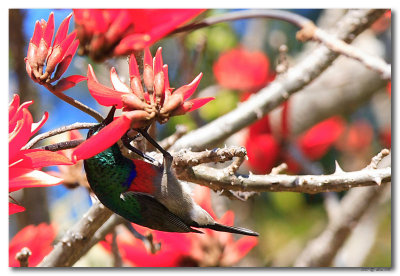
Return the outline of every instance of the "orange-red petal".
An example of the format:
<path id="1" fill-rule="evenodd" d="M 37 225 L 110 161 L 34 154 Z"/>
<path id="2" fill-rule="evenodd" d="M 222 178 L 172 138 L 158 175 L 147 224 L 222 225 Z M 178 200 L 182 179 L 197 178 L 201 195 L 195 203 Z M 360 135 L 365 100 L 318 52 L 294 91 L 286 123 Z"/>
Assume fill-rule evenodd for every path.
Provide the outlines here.
<path id="1" fill-rule="evenodd" d="M 44 172 L 36 170 L 21 168 L 9 168 L 9 192 L 11 192 L 24 188 L 40 187 L 51 186 L 59 184 L 64 180 L 61 178 L 55 177 L 48 174 Z"/>
<path id="2" fill-rule="evenodd" d="M 298 144 L 300 148 L 305 155 L 312 160 L 318 159 L 322 157 L 339 137 L 344 130 L 345 124 L 342 118 L 338 116 L 336 116 L 321 122 L 314 126 L 301 136 L 298 140 Z"/>
<path id="3" fill-rule="evenodd" d="M 16 214 L 14 213 L 22 212 L 26 210 L 25 208 L 19 205 L 9 202 L 9 215 Z"/>
<path id="4" fill-rule="evenodd" d="M 120 92 L 113 89 L 107 87 L 103 85 L 98 82 L 92 68 L 90 64 L 88 66 L 87 78 L 88 77 L 87 84 L 88 82 L 88 88 L 91 94 L 99 104 L 106 106 L 112 106 L 114 105 L 118 108 L 122 108 L 123 104 L 121 98 L 122 95 L 127 94 L 126 92 Z"/>
<path id="5" fill-rule="evenodd" d="M 22 159 L 19 163 L 12 167 L 17 168 L 26 168 L 37 169 L 48 166 L 59 165 L 72 165 L 73 163 L 68 158 L 63 155 L 59 153 L 40 149 L 29 149 L 20 151 L 16 159 Z"/>
<path id="6" fill-rule="evenodd" d="M 87 80 L 87 77 L 79 75 L 71 75 L 58 81 L 56 85 L 54 87 L 54 91 L 58 93 L 60 93 L 70 88 L 75 86 L 78 83 L 84 80 Z"/>
<path id="7" fill-rule="evenodd" d="M 130 79 L 133 79 L 131 78 L 136 77 L 140 79 L 140 74 L 137 63 L 134 53 L 130 55 L 129 64 L 129 71 Z"/>
<path id="8" fill-rule="evenodd" d="M 112 67 L 110 71 L 110 79 L 113 86 L 114 90 L 121 92 L 123 92 L 130 93 L 131 91 L 129 87 L 124 83 L 121 81 L 114 67 Z"/>
<path id="9" fill-rule="evenodd" d="M 278 160 L 280 149 L 279 143 L 276 140 L 271 134 L 263 134 L 259 135 L 249 136 L 245 142 L 245 146 L 247 150 L 248 156 L 248 161 L 251 168 L 255 172 L 261 174 L 269 173 L 274 166 Z"/>
<path id="10" fill-rule="evenodd" d="M 49 116 L 48 112 L 46 111 L 39 122 L 35 123 L 32 123 L 31 130 L 31 136 L 35 135 L 37 133 L 47 120 Z"/>
<path id="11" fill-rule="evenodd" d="M 70 13 L 62 22 L 59 27 L 56 33 L 54 41 L 53 46 L 59 45 L 66 37 L 68 32 L 69 24 L 69 22 L 72 16 L 72 13 Z"/>
<path id="12" fill-rule="evenodd" d="M 18 153 L 21 148 L 26 144 L 31 136 L 32 117 L 28 110 L 24 108 L 23 110 L 22 108 L 22 115 L 18 121 L 14 129 L 9 135 L 9 162 L 11 162 L 12 163 L 15 157 Z"/>
<path id="13" fill-rule="evenodd" d="M 190 97 L 194 92 L 198 86 L 201 80 L 203 74 L 201 72 L 191 83 L 183 86 L 179 88 L 171 94 L 179 94 L 183 95 L 183 99 L 184 101 Z"/>
<path id="14" fill-rule="evenodd" d="M 43 38 L 46 43 L 49 48 L 50 46 L 53 38 L 55 26 L 54 25 L 54 15 L 52 11 L 49 16 L 48 22 L 47 22 L 45 30 L 43 34 Z"/>
<path id="15" fill-rule="evenodd" d="M 116 143 L 126 132 L 130 127 L 131 122 L 128 118 L 124 116 L 120 116 L 108 125 L 102 129 L 95 135 L 94 135 L 74 149 L 72 155 L 72 159 L 74 163 L 80 160 L 87 159 L 94 156 L 103 151 L 107 149 Z"/>

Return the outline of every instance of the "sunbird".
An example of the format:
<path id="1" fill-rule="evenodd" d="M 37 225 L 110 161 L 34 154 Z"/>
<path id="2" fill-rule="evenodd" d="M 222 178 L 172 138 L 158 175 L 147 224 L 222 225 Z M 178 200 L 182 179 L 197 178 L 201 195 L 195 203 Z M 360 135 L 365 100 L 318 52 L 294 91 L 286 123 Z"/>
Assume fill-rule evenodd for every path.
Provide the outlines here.
<path id="1" fill-rule="evenodd" d="M 117 143 L 100 153 L 84 161 L 84 166 L 89 184 L 94 193 L 103 205 L 129 221 L 155 230 L 170 232 L 187 232 L 204 233 L 194 228 L 207 228 L 218 231 L 254 236 L 259 236 L 256 232 L 244 228 L 227 226 L 218 223 L 201 207 L 192 199 L 189 187 L 184 183 L 178 180 L 171 168 L 173 157 L 164 150 L 163 164 L 158 166 L 142 160 L 125 158 L 122 153 Z M 96 133 L 102 128 L 113 120 L 115 108 L 113 108 L 105 120 L 100 124 L 89 130 L 88 138 Z"/>

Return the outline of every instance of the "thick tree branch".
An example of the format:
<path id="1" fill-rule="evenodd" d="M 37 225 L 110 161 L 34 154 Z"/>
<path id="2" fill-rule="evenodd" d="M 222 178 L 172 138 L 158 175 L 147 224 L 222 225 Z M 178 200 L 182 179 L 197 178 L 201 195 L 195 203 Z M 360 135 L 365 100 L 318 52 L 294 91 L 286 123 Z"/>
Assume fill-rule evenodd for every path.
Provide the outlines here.
<path id="1" fill-rule="evenodd" d="M 325 69 L 329 67 L 339 54 L 331 51 L 326 46 L 320 46 L 293 67 L 289 69 L 287 73 L 281 75 L 267 87 L 261 90 L 239 106 L 234 110 L 225 115 L 220 117 L 207 125 L 189 133 L 177 141 L 171 149 L 176 150 L 184 148 L 190 148 L 193 150 L 200 150 L 205 148 L 209 148 L 227 138 L 241 129 L 261 118 L 288 99 L 292 94 L 302 89 L 321 74 Z M 373 22 L 382 15 L 383 11 L 379 10 L 350 10 L 338 23 L 336 37 L 345 41 L 350 42 Z"/>
<path id="2" fill-rule="evenodd" d="M 71 266 L 85 254 L 88 250 L 87 245 L 88 243 L 99 228 L 101 226 L 106 222 L 113 213 L 99 202 L 96 202 L 89 210 L 82 219 L 77 222 L 63 237 L 54 247 L 54 248 L 50 254 L 46 256 L 38 266 L 41 267 L 66 267 Z"/>
<path id="3" fill-rule="evenodd" d="M 188 161 L 188 166 L 177 169 L 178 179 L 191 182 L 205 186 L 217 191 L 228 190 L 232 191 L 251 192 L 275 192 L 288 191 L 314 194 L 315 193 L 334 191 L 343 191 L 351 189 L 349 188 L 377 185 L 391 181 L 391 167 L 377 169 L 371 168 L 369 164 L 364 170 L 349 172 L 345 172 L 337 166 L 335 173 L 328 175 L 278 175 L 274 174 L 264 175 L 231 175 L 227 173 L 225 169 L 218 169 L 203 165 L 192 167 L 192 163 Z M 389 151 L 386 149 L 379 153 L 380 158 L 389 154 Z M 185 156 L 190 156 L 190 153 Z"/>

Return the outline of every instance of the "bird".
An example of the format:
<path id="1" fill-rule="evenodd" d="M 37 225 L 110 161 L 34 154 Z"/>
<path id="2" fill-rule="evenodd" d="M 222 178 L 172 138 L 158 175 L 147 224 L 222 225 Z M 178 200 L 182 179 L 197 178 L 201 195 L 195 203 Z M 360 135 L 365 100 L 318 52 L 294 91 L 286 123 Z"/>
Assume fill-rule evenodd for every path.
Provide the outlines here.
<path id="1" fill-rule="evenodd" d="M 101 203 L 115 213 L 134 223 L 151 229 L 169 232 L 188 233 L 186 232 L 204 233 L 196 228 L 206 228 L 214 230 L 258 237 L 258 233 L 248 229 L 239 227 L 222 225 L 215 221 L 212 216 L 192 199 L 189 187 L 179 180 L 171 168 L 173 157 L 169 154 L 164 156 L 162 165 L 156 165 L 140 159 L 129 159 L 122 154 L 119 145 L 116 143 L 109 148 L 90 158 L 84 160 L 84 167 L 90 187 Z M 88 138 L 96 133 L 103 127 L 112 120 L 111 112 L 102 123 L 88 131 Z"/>

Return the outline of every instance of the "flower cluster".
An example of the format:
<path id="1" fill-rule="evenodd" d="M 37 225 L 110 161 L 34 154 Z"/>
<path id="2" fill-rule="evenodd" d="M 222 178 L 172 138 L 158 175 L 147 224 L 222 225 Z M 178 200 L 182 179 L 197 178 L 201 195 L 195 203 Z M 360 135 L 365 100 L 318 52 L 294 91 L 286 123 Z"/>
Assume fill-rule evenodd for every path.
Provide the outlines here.
<path id="1" fill-rule="evenodd" d="M 62 179 L 57 177 L 52 176 L 39 170 L 43 167 L 55 165 L 68 165 L 72 164 L 71 160 L 59 153 L 38 149 L 22 149 L 29 140 L 42 126 L 46 121 L 48 117 L 47 111 L 39 123 L 34 123 L 28 108 L 34 101 L 26 102 L 20 105 L 19 95 L 15 94 L 12 101 L 9 106 L 9 193 L 14 192 L 23 188 L 38 187 L 61 184 Z M 13 203 L 9 203 L 9 215 L 26 210 L 23 207 Z"/>
<path id="2" fill-rule="evenodd" d="M 156 120 L 161 123 L 167 122 L 170 117 L 184 114 L 199 108 L 210 101 L 214 99 L 213 97 L 190 99 L 189 98 L 195 91 L 202 77 L 202 72 L 189 84 L 183 86 L 175 90 L 169 86 L 168 70 L 168 66 L 163 64 L 162 55 L 162 48 L 158 49 L 153 60 L 150 50 L 146 48 L 144 54 L 143 78 L 144 86 L 142 86 L 140 74 L 135 56 L 131 54 L 129 65 L 130 87 L 123 83 L 117 75 L 115 68 L 111 69 L 110 75 L 113 88 L 107 87 L 99 83 L 91 66 L 88 67 L 88 88 L 91 94 L 99 104 L 106 106 L 115 106 L 122 109 L 122 115 L 91 138 L 76 148 L 73 154 L 74 160 L 86 159 L 104 150 L 112 145 L 124 135 L 131 127 L 136 128 L 143 128 L 148 126 Z"/>
<path id="3" fill-rule="evenodd" d="M 79 54 L 86 54 L 96 61 L 101 61 L 111 56 L 127 55 L 135 51 L 144 49 L 171 32 L 177 27 L 203 12 L 205 10 L 195 9 L 114 9 L 75 9 L 74 13 L 78 37 L 80 41 Z"/>
<path id="4" fill-rule="evenodd" d="M 75 40 L 76 36 L 76 30 L 67 35 L 69 22 L 71 18 L 72 13 L 63 20 L 56 33 L 53 43 L 52 43 L 55 27 L 54 18 L 54 14 L 50 13 L 48 21 L 42 20 L 36 22 L 34 32 L 29 44 L 27 55 L 25 59 L 26 66 L 26 70 L 31 79 L 36 82 L 46 86 L 50 90 L 56 92 L 61 92 L 74 86 L 79 82 L 86 79 L 85 77 L 76 75 L 61 79 L 56 85 L 50 85 L 55 81 L 59 80 L 69 66 L 76 51 L 79 44 L 79 40 Z"/>
<path id="5" fill-rule="evenodd" d="M 154 238 L 154 242 L 161 242 L 161 249 L 154 254 L 151 254 L 140 240 L 136 239 L 133 235 L 126 231 L 117 235 L 117 243 L 121 256 L 126 263 L 139 267 L 168 267 L 199 266 L 205 267 L 216 266 L 232 266 L 239 262 L 258 242 L 257 237 L 248 236 L 242 237 L 236 241 L 233 238 L 233 234 L 225 232 L 219 232 L 206 229 L 201 229 L 206 232 L 204 235 L 193 233 L 171 233 L 152 230 L 151 232 Z M 234 221 L 234 212 L 228 211 L 218 220 L 211 206 L 211 194 L 208 188 L 197 186 L 194 192 L 196 201 L 219 223 L 231 226 Z M 111 235 L 108 235 L 105 242 L 101 242 L 102 246 L 109 252 L 111 251 Z M 150 232 L 147 228 L 134 225 L 135 229 L 142 233 Z"/>

